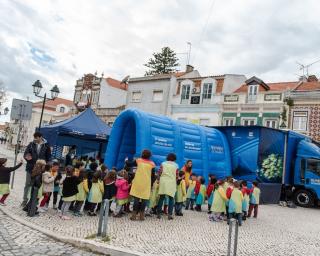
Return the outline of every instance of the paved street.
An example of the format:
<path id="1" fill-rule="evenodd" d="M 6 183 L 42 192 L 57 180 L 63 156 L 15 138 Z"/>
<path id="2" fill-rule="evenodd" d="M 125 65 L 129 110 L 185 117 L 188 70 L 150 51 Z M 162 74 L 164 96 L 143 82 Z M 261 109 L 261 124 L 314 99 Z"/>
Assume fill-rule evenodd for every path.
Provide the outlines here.
<path id="1" fill-rule="evenodd" d="M 169 222 L 165 217 L 159 220 L 154 217 L 147 218 L 145 222 L 131 222 L 126 215 L 124 218 L 110 218 L 109 223 L 110 245 L 150 255 L 226 255 L 227 245 L 228 226 L 224 223 L 213 223 L 208 221 L 208 216 L 206 212 L 199 213 L 190 211 L 184 211 L 184 215 Z M 273 205 L 261 205 L 259 211 L 259 218 L 246 221 L 239 231 L 238 255 L 319 255 L 320 241 L 320 209 L 307 209 L 301 208 L 291 209 Z M 83 238 L 96 233 L 98 217 L 87 217 L 73 218 L 69 221 L 62 221 L 53 209 L 35 218 L 28 218 L 18 205 L 21 201 L 24 177 L 24 172 L 21 168 L 16 175 L 15 188 L 9 198 L 6 209 L 27 221 L 45 228 L 54 233 L 75 238 Z M 8 224 L 9 230 L 14 228 Z"/>
<path id="2" fill-rule="evenodd" d="M 82 250 L 76 248 L 70 245 L 60 242 L 58 242 L 40 233 L 18 223 L 13 220 L 5 215 L 0 211 L 0 255 L 7 256 L 37 256 L 48 255 L 57 256 L 59 255 L 92 256 L 97 254 L 92 253 Z"/>

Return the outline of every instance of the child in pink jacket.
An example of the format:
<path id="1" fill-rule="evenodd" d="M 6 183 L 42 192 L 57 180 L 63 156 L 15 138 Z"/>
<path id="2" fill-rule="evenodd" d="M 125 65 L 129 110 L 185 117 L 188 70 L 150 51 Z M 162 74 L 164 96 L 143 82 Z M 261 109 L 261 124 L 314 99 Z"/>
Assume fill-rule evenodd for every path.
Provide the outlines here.
<path id="1" fill-rule="evenodd" d="M 116 210 L 114 216 L 115 217 L 121 217 L 124 212 L 123 210 L 124 206 L 124 205 L 128 203 L 130 186 L 128 183 L 128 175 L 126 171 L 125 170 L 121 170 L 118 174 L 117 179 L 115 183 L 116 188 L 117 186 L 116 201 L 116 205 L 117 203 Z"/>

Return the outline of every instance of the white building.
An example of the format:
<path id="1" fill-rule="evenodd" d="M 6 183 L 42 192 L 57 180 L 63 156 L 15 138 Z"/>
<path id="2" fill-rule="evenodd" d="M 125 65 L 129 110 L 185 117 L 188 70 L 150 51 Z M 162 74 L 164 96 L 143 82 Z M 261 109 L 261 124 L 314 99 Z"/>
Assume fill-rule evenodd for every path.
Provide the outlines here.
<path id="1" fill-rule="evenodd" d="M 81 79 L 77 80 L 75 87 L 74 102 L 80 111 L 84 109 L 90 105 L 97 115 L 109 125 L 111 126 L 120 112 L 125 108 L 127 97 L 127 84 L 112 78 L 111 77 L 105 78 L 103 76 L 99 77 L 95 74 L 85 74 Z"/>
<path id="2" fill-rule="evenodd" d="M 192 66 L 188 66 L 186 72 L 180 72 L 141 77 L 131 78 L 129 82 L 126 108 L 137 108 L 147 112 L 158 114 L 166 115 L 170 115 L 171 111 L 171 105 L 170 103 L 171 95 L 176 84 L 178 78 L 186 78 L 190 76 L 200 76 L 198 71 L 194 70 Z"/>
<path id="3" fill-rule="evenodd" d="M 199 76 L 191 77 L 181 77 L 177 78 L 176 84 L 172 93 L 171 92 L 170 107 L 170 111 L 169 115 L 173 118 L 178 120 L 191 122 L 196 124 L 205 125 L 216 126 L 220 125 L 220 121 L 222 113 L 223 96 L 232 92 L 242 84 L 247 78 L 243 75 L 226 74 L 219 76 L 209 76 L 203 77 Z"/>
<path id="4" fill-rule="evenodd" d="M 202 77 L 197 70 L 194 70 L 192 66 L 188 65 L 185 72 L 181 72 L 143 77 L 131 78 L 129 84 L 127 102 L 126 108 L 137 108 L 147 112 L 158 114 L 166 115 L 178 120 L 190 122 L 203 125 L 220 125 L 221 114 L 222 112 L 223 95 L 231 93 L 239 87 L 247 78 L 243 75 L 238 75 L 228 74 L 220 76 L 212 76 Z"/>

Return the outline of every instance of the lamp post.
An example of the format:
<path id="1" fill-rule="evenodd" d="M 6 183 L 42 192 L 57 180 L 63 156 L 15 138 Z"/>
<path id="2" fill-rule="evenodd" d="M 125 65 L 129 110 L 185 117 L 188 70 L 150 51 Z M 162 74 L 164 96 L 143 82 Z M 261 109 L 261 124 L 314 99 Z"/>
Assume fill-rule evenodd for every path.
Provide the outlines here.
<path id="1" fill-rule="evenodd" d="M 7 115 L 9 111 L 9 109 L 7 106 L 2 113 L 0 110 L 0 115 Z M 1 102 L 0 105 L 1 107 Z"/>
<path id="2" fill-rule="evenodd" d="M 36 96 L 43 99 L 41 114 L 40 119 L 39 125 L 38 129 L 40 130 L 43 116 L 44 109 L 46 101 L 51 100 L 55 100 L 58 96 L 59 92 L 60 93 L 59 89 L 57 85 L 54 85 L 50 91 L 51 93 L 51 98 L 48 98 L 46 92 L 43 97 L 39 95 L 43 87 L 40 81 L 38 80 L 32 85 L 33 88 L 33 92 L 35 95 Z"/>

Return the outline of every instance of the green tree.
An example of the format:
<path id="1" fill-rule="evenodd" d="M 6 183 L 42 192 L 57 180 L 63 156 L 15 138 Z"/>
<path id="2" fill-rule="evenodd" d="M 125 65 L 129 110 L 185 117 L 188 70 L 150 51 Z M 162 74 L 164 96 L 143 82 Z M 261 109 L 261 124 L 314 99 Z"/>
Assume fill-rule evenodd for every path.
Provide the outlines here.
<path id="1" fill-rule="evenodd" d="M 143 65 L 149 68 L 151 70 L 146 71 L 145 75 L 147 76 L 149 75 L 162 74 L 166 74 L 174 72 L 176 67 L 179 65 L 178 60 L 174 51 L 168 47 L 162 47 L 161 52 L 155 53 L 153 53 L 153 57 L 149 59 L 148 63 Z"/>

